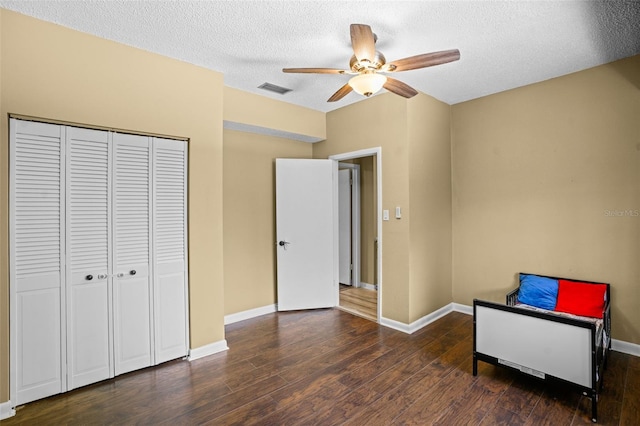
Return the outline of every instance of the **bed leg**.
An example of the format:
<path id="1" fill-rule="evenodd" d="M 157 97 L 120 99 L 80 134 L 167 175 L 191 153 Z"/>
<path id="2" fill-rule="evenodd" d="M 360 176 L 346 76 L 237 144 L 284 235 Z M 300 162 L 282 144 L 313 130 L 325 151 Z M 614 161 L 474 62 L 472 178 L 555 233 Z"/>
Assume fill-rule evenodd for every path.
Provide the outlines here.
<path id="1" fill-rule="evenodd" d="M 595 423 L 597 422 L 597 394 L 594 390 L 594 392 L 592 392 L 592 422 Z"/>
<path id="2" fill-rule="evenodd" d="M 475 353 L 473 356 L 473 376 L 477 376 L 477 358 Z"/>

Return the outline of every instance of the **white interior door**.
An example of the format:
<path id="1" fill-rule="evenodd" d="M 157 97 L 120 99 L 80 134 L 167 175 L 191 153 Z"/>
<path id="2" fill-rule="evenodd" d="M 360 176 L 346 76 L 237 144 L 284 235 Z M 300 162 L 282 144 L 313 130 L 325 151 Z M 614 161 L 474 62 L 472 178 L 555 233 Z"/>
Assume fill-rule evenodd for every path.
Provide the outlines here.
<path id="1" fill-rule="evenodd" d="M 68 385 L 69 390 L 105 379 L 113 376 L 111 313 L 111 253 L 110 246 L 111 227 L 110 134 L 105 131 L 67 127 L 67 203 L 67 281 L 67 331 Z"/>
<path id="2" fill-rule="evenodd" d="M 113 195 L 113 299 L 115 375 L 121 374 L 152 365 L 151 292 L 149 267 L 150 263 L 151 207 L 150 162 L 150 137 L 135 135 L 115 133 L 113 137 L 114 160 Z"/>
<path id="3" fill-rule="evenodd" d="M 276 212 L 277 252 L 277 277 L 278 311 L 332 307 L 336 305 L 338 280 L 337 273 L 337 163 L 331 160 L 276 159 Z"/>
<path id="4" fill-rule="evenodd" d="M 10 322 L 11 372 L 11 399 L 15 406 L 58 393 L 66 389 L 63 367 L 66 363 L 65 348 L 61 343 L 64 337 L 62 323 L 64 292 L 64 238 L 60 235 L 64 227 L 64 205 L 61 201 L 64 196 L 64 131 L 61 126 L 11 119 L 10 124 L 10 272 L 11 318 Z"/>
<path id="5" fill-rule="evenodd" d="M 339 177 L 338 189 L 339 195 L 339 283 L 348 285 L 352 285 L 352 243 L 351 239 L 352 235 L 351 222 L 352 224 L 351 193 L 351 169 L 342 169 L 338 171 Z"/>
<path id="6" fill-rule="evenodd" d="M 188 348 L 187 269 L 187 143 L 182 141 L 153 138 L 153 164 L 152 183 L 154 187 L 153 196 L 153 233 L 154 249 L 153 254 L 154 276 L 154 326 L 155 364 L 186 356 Z"/>

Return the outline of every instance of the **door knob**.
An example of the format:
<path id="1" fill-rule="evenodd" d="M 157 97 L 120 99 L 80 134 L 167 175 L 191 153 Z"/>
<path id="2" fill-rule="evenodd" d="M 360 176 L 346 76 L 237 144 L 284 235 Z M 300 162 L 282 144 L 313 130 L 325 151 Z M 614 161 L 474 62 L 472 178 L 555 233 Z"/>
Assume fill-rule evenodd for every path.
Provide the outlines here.
<path id="1" fill-rule="evenodd" d="M 136 274 L 136 270 L 131 270 L 130 273 L 130 275 L 135 275 Z"/>
<path id="2" fill-rule="evenodd" d="M 291 243 L 287 241 L 282 240 L 278 242 L 278 245 L 284 248 L 284 250 L 286 250 L 288 245 L 291 244 Z"/>
<path id="3" fill-rule="evenodd" d="M 85 279 L 90 281 L 91 280 L 93 279 L 93 275 L 86 275 Z"/>

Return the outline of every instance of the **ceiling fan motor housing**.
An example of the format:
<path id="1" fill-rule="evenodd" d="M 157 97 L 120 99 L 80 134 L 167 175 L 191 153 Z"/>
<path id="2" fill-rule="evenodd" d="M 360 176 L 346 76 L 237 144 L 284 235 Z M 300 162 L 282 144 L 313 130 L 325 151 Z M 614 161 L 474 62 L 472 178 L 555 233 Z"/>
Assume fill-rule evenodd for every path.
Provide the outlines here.
<path id="1" fill-rule="evenodd" d="M 386 59 L 382 53 L 378 51 L 375 51 L 375 55 L 371 61 L 364 59 L 359 62 L 355 55 L 353 55 L 350 60 L 350 69 L 354 72 L 359 73 L 365 71 L 378 71 L 386 63 Z"/>

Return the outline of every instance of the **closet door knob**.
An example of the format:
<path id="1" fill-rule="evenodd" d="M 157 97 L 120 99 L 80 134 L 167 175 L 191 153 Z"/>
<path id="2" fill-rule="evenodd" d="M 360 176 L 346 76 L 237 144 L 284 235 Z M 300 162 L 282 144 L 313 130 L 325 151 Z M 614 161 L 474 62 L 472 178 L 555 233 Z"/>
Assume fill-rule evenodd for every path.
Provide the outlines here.
<path id="1" fill-rule="evenodd" d="M 135 275 L 136 274 L 136 270 L 131 270 L 130 273 L 130 275 Z"/>
<path id="2" fill-rule="evenodd" d="M 85 278 L 85 279 L 90 281 L 91 280 L 93 279 L 93 275 L 87 275 Z"/>

